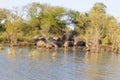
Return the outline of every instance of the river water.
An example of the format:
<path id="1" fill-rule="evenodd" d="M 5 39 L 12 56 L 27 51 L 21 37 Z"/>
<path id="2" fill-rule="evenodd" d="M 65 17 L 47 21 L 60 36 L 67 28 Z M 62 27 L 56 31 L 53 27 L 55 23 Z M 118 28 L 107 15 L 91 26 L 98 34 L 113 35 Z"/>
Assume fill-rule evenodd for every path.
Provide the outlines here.
<path id="1" fill-rule="evenodd" d="M 5 47 L 4 49 L 0 51 L 0 80 L 120 80 L 120 55 L 116 54 L 114 54 L 111 52 L 92 53 L 85 52 L 81 51 L 79 49 L 73 50 L 75 49 L 66 49 L 68 50 L 60 49 L 56 50 L 52 49 L 51 50 L 45 49 L 35 49 L 26 47 L 22 48 L 13 48 Z"/>

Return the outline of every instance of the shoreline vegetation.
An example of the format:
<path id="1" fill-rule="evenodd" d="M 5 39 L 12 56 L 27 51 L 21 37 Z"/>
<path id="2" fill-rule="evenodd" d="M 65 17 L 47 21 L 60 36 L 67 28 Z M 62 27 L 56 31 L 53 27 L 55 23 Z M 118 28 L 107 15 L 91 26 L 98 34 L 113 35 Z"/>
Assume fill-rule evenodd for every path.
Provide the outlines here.
<path id="1" fill-rule="evenodd" d="M 53 47 L 57 48 L 62 47 L 68 48 L 69 47 L 78 47 L 82 49 L 83 48 L 88 51 L 97 52 L 101 50 L 101 49 L 104 50 L 111 51 L 116 53 L 120 53 L 120 23 L 118 23 L 116 18 L 114 16 L 107 14 L 106 9 L 107 8 L 105 4 L 101 2 L 99 2 L 95 3 L 91 9 L 87 12 L 81 12 L 69 9 L 64 8 L 59 6 L 53 6 L 46 4 L 41 4 L 37 2 L 33 2 L 24 6 L 21 8 L 16 7 L 11 10 L 0 8 L 0 40 L 1 44 L 0 46 L 1 50 L 4 45 L 15 46 L 33 46 L 41 47 L 43 46 L 49 48 Z M 35 37 L 36 35 L 38 36 L 39 34 L 39 37 Z"/>

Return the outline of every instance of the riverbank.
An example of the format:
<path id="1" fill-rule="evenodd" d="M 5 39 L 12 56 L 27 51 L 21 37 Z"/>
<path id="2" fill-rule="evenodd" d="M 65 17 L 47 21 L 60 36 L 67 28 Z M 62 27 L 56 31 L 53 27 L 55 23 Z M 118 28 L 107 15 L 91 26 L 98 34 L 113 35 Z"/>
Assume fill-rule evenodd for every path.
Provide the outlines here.
<path id="1" fill-rule="evenodd" d="M 81 51 L 85 51 L 94 52 L 96 52 L 94 53 L 102 51 L 113 52 L 118 53 L 120 52 L 116 51 L 112 45 L 100 45 L 99 47 L 99 51 L 95 51 L 94 49 L 89 50 L 88 51 L 86 47 L 74 47 L 76 46 L 66 48 L 64 47 L 54 48 L 56 47 L 51 48 L 37 47 L 33 42 L 27 41 L 21 41 L 17 42 L 17 44 L 12 44 L 8 42 L 2 42 L 0 45 L 0 49 L 3 49 L 5 47 L 3 46 L 17 47 L 29 47 L 36 48 L 45 49 L 43 50 L 48 49 L 67 49 L 65 50 L 70 49 L 75 50 L 76 49 L 80 49 Z"/>

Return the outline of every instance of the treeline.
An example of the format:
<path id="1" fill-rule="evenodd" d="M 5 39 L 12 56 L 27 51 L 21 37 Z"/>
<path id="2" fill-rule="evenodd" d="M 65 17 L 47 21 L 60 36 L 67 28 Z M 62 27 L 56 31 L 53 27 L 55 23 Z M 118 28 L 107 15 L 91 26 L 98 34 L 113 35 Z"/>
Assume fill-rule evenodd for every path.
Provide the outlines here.
<path id="1" fill-rule="evenodd" d="M 119 51 L 120 45 L 120 24 L 118 23 L 116 18 L 106 13 L 106 5 L 100 2 L 94 4 L 92 8 L 87 12 L 81 12 L 69 9 L 64 8 L 59 6 L 51 6 L 47 4 L 42 4 L 35 2 L 26 5 L 21 8 L 14 8 L 11 10 L 1 8 L 0 11 L 0 22 L 1 20 L 0 29 L 0 37 L 1 41 L 8 41 L 12 42 L 17 43 L 17 41 L 29 41 L 36 35 L 46 36 L 50 37 L 55 36 L 60 36 L 64 33 L 67 32 L 71 32 L 76 35 L 80 37 L 80 39 L 82 39 L 86 41 L 86 43 L 87 43 L 91 42 L 93 47 L 93 48 L 98 49 L 99 47 L 99 39 L 102 43 L 102 45 L 112 45 L 112 49 L 116 50 L 114 51 Z M 71 24 L 74 29 L 72 29 L 70 28 Z"/>

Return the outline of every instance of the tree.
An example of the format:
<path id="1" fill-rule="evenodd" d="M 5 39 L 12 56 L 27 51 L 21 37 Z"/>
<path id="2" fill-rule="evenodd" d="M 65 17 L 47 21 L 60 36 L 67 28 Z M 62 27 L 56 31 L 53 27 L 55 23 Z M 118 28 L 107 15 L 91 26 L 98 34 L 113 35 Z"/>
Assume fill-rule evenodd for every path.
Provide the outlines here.
<path id="1" fill-rule="evenodd" d="M 105 15 L 106 11 L 106 7 L 107 8 L 105 4 L 101 2 L 97 2 L 97 4 L 96 2 L 90 11 L 92 13 L 104 13 Z"/>
<path id="2" fill-rule="evenodd" d="M 25 20 L 23 19 L 22 18 L 18 13 L 18 11 L 16 7 L 15 9 L 14 9 L 10 11 L 9 12 L 9 13 L 6 18 L 5 25 L 4 23 L 5 31 L 5 32 L 7 36 L 7 38 L 10 38 L 7 40 L 10 40 L 11 44 L 17 44 L 18 39 L 23 38 L 21 37 L 25 34 L 23 34 L 24 32 L 23 27 L 25 27 Z"/>
<path id="3" fill-rule="evenodd" d="M 89 26 L 86 32 L 87 32 L 86 37 L 87 40 L 85 41 L 89 42 L 89 39 L 91 43 L 92 41 L 92 48 L 95 52 L 96 49 L 96 53 L 99 49 L 99 40 L 101 40 L 101 39 L 104 35 L 106 28 L 105 22 L 106 20 L 106 7 L 103 3 L 99 2 L 97 4 L 96 2 L 90 11 L 89 14 L 89 19 L 90 21 Z"/>
<path id="4" fill-rule="evenodd" d="M 5 21 L 9 15 L 10 11 L 6 9 L 1 8 L 0 11 L 0 31 L 3 32 L 5 31 L 5 29 L 4 25 Z"/>
<path id="5" fill-rule="evenodd" d="M 53 35 L 58 35 L 62 34 L 65 30 L 64 30 L 66 27 L 66 21 L 63 19 L 65 14 L 66 13 L 64 8 L 57 6 L 53 7 L 55 6 L 51 6 L 47 4 L 32 3 L 32 5 L 31 3 L 28 7 L 27 5 L 29 20 L 29 24 L 32 26 L 32 30 L 36 32 L 33 34 L 39 34 L 49 36 L 55 34 Z"/>

